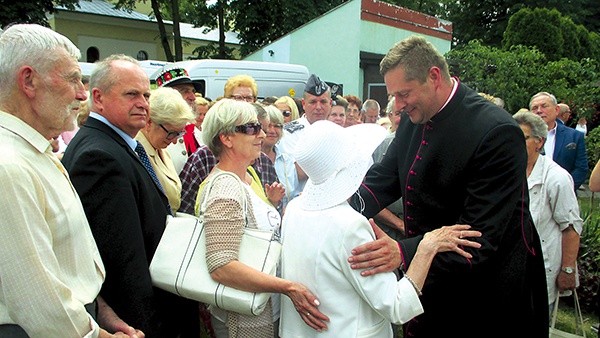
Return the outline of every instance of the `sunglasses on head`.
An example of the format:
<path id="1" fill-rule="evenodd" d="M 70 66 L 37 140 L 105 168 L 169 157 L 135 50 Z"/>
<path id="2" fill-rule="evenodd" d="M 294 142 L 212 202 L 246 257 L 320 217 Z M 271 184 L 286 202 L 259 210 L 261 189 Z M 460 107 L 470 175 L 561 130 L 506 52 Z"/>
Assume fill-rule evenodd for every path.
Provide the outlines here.
<path id="1" fill-rule="evenodd" d="M 235 127 L 235 131 L 249 135 L 255 135 L 259 134 L 262 129 L 262 125 L 260 123 L 256 122 L 250 122 L 252 123 L 248 123 L 241 125 L 239 125 Z"/>
<path id="2" fill-rule="evenodd" d="M 288 117 L 291 116 L 291 112 L 289 111 L 282 111 L 282 113 L 284 117 Z"/>

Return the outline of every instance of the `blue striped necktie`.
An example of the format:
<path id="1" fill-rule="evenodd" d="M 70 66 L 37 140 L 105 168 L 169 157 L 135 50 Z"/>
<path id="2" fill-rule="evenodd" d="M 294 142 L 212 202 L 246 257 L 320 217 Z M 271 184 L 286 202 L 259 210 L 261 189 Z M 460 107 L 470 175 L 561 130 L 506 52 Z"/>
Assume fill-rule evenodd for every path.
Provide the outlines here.
<path id="1" fill-rule="evenodd" d="M 164 189 L 161 184 L 151 164 L 148 156 L 142 144 L 138 141 L 136 141 L 137 143 L 137 147 L 136 145 L 135 151 L 138 155 L 143 165 L 147 171 L 150 175 L 155 184 L 158 186 L 161 192 L 165 193 Z M 168 209 L 169 213 L 171 213 L 171 209 L 170 205 L 168 205 Z"/>

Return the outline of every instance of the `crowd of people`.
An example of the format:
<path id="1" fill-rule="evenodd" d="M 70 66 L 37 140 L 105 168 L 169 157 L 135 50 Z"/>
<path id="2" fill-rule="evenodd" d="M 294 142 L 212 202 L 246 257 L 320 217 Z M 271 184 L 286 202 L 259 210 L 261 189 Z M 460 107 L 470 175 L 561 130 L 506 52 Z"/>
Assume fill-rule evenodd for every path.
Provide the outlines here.
<path id="1" fill-rule="evenodd" d="M 300 98 L 265 97 L 252 77 L 242 74 L 227 79 L 221 98 L 202 98 L 199 85 L 183 68 L 168 66 L 157 76 L 155 89 L 135 58 L 114 54 L 97 63 L 89 79 L 83 79 L 77 62 L 81 53 L 71 41 L 50 29 L 32 24 L 17 24 L 3 30 L 0 39 L 0 132 L 4 138 L 0 168 L 3 186 L 0 255 L 0 337 L 73 337 L 198 338 L 202 330 L 212 337 L 394 337 L 400 328 L 406 336 L 512 337 L 516 327 L 527 337 L 548 337 L 549 320 L 556 298 L 578 287 L 577 260 L 582 225 L 576 191 L 589 177 L 583 131 L 563 125 L 569 107 L 545 91 L 532 95 L 528 108 L 511 116 L 501 102 L 480 94 L 450 75 L 445 58 L 424 37 L 409 37 L 394 44 L 379 65 L 390 97 L 385 104 L 351 95 L 334 95 L 327 83 L 312 73 Z M 165 228 L 167 216 L 180 214 L 203 215 L 206 229 L 206 260 L 213 280 L 244 291 L 272 293 L 267 309 L 257 317 L 226 311 L 154 287 L 148 268 Z M 237 260 L 243 227 L 261 228 L 280 235 L 283 248 L 277 277 L 254 270 Z M 600 163 L 590 176 L 590 190 L 600 190 Z"/>

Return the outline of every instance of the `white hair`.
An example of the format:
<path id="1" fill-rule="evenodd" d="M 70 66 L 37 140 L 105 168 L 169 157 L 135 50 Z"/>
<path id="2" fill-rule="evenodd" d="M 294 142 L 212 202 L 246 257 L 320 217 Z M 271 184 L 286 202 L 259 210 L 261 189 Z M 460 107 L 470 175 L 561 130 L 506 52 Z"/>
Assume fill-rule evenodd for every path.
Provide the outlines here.
<path id="1" fill-rule="evenodd" d="M 0 101 L 7 99 L 12 93 L 12 89 L 17 84 L 13 80 L 18 69 L 25 65 L 29 65 L 42 73 L 49 71 L 59 59 L 64 58 L 65 53 L 76 60 L 78 60 L 81 56 L 80 50 L 66 37 L 48 28 L 35 24 L 18 24 L 7 27 L 0 35 L 0 78 L 4 79 L 0 83 Z M 61 49 L 64 53 L 60 53 Z"/>

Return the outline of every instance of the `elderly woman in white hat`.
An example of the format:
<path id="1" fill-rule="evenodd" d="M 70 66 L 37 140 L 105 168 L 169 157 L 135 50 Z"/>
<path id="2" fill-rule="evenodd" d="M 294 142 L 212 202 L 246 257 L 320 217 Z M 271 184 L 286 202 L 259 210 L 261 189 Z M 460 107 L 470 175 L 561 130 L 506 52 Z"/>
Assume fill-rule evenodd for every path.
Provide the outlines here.
<path id="1" fill-rule="evenodd" d="M 210 109 L 202 125 L 203 140 L 219 161 L 206 179 L 207 185 L 212 184 L 211 189 L 199 189 L 197 204 L 206 205 L 203 211 L 206 234 L 206 251 L 207 265 L 214 280 L 224 285 L 245 291 L 264 292 L 279 294 L 285 294 L 298 310 L 304 313 L 311 313 L 313 317 L 322 318 L 321 322 L 310 322 L 315 329 L 326 329 L 326 317 L 317 308 L 318 302 L 313 294 L 301 284 L 259 272 L 237 260 L 244 226 L 279 232 L 281 219 L 276 209 L 257 195 L 251 188 L 252 179 L 247 169 L 254 160 L 260 156 L 262 144 L 265 134 L 258 120 L 255 107 L 251 103 L 230 99 L 218 100 Z M 276 337 L 276 328 L 279 316 L 279 297 L 272 297 L 264 311 L 256 316 L 248 316 L 232 312 L 228 312 L 213 306 L 209 307 L 212 325 L 217 338 L 237 337 L 270 338 Z"/>
<path id="2" fill-rule="evenodd" d="M 318 337 L 393 337 L 391 323 L 401 324 L 424 312 L 419 297 L 432 260 L 438 252 L 453 251 L 466 257 L 471 255 L 459 247 L 480 247 L 478 243 L 464 239 L 464 237 L 479 237 L 481 233 L 471 230 L 469 225 L 457 225 L 441 228 L 428 233 L 420 243 L 415 259 L 399 282 L 394 273 L 377 274 L 368 278 L 361 276 L 360 271 L 352 270 L 347 260 L 353 247 L 375 240 L 375 232 L 368 220 L 346 202 L 358 189 L 367 170 L 372 163 L 371 154 L 386 136 L 386 130 L 377 124 L 360 124 L 344 128 L 330 121 L 316 121 L 307 129 L 303 141 L 296 147 L 295 156 L 297 162 L 309 177 L 302 194 L 289 203 L 282 224 L 282 277 L 302 283 L 318 295 L 321 303 L 320 310 L 330 317 L 327 331 L 319 333 Z M 281 337 L 310 337 L 317 336 L 313 330 L 302 323 L 312 319 L 311 313 L 297 313 L 293 304 L 286 299 L 282 299 L 280 333 Z"/>
<path id="3" fill-rule="evenodd" d="M 181 203 L 181 196 L 182 184 L 170 154 L 166 149 L 170 144 L 174 144 L 185 132 L 185 126 L 194 120 L 195 116 L 190 107 L 177 90 L 167 87 L 161 87 L 152 91 L 149 101 L 149 118 L 145 127 L 139 131 L 135 138 L 143 147 L 147 155 L 153 170 L 160 183 L 160 187 L 167 197 L 173 214 L 178 210 Z"/>

